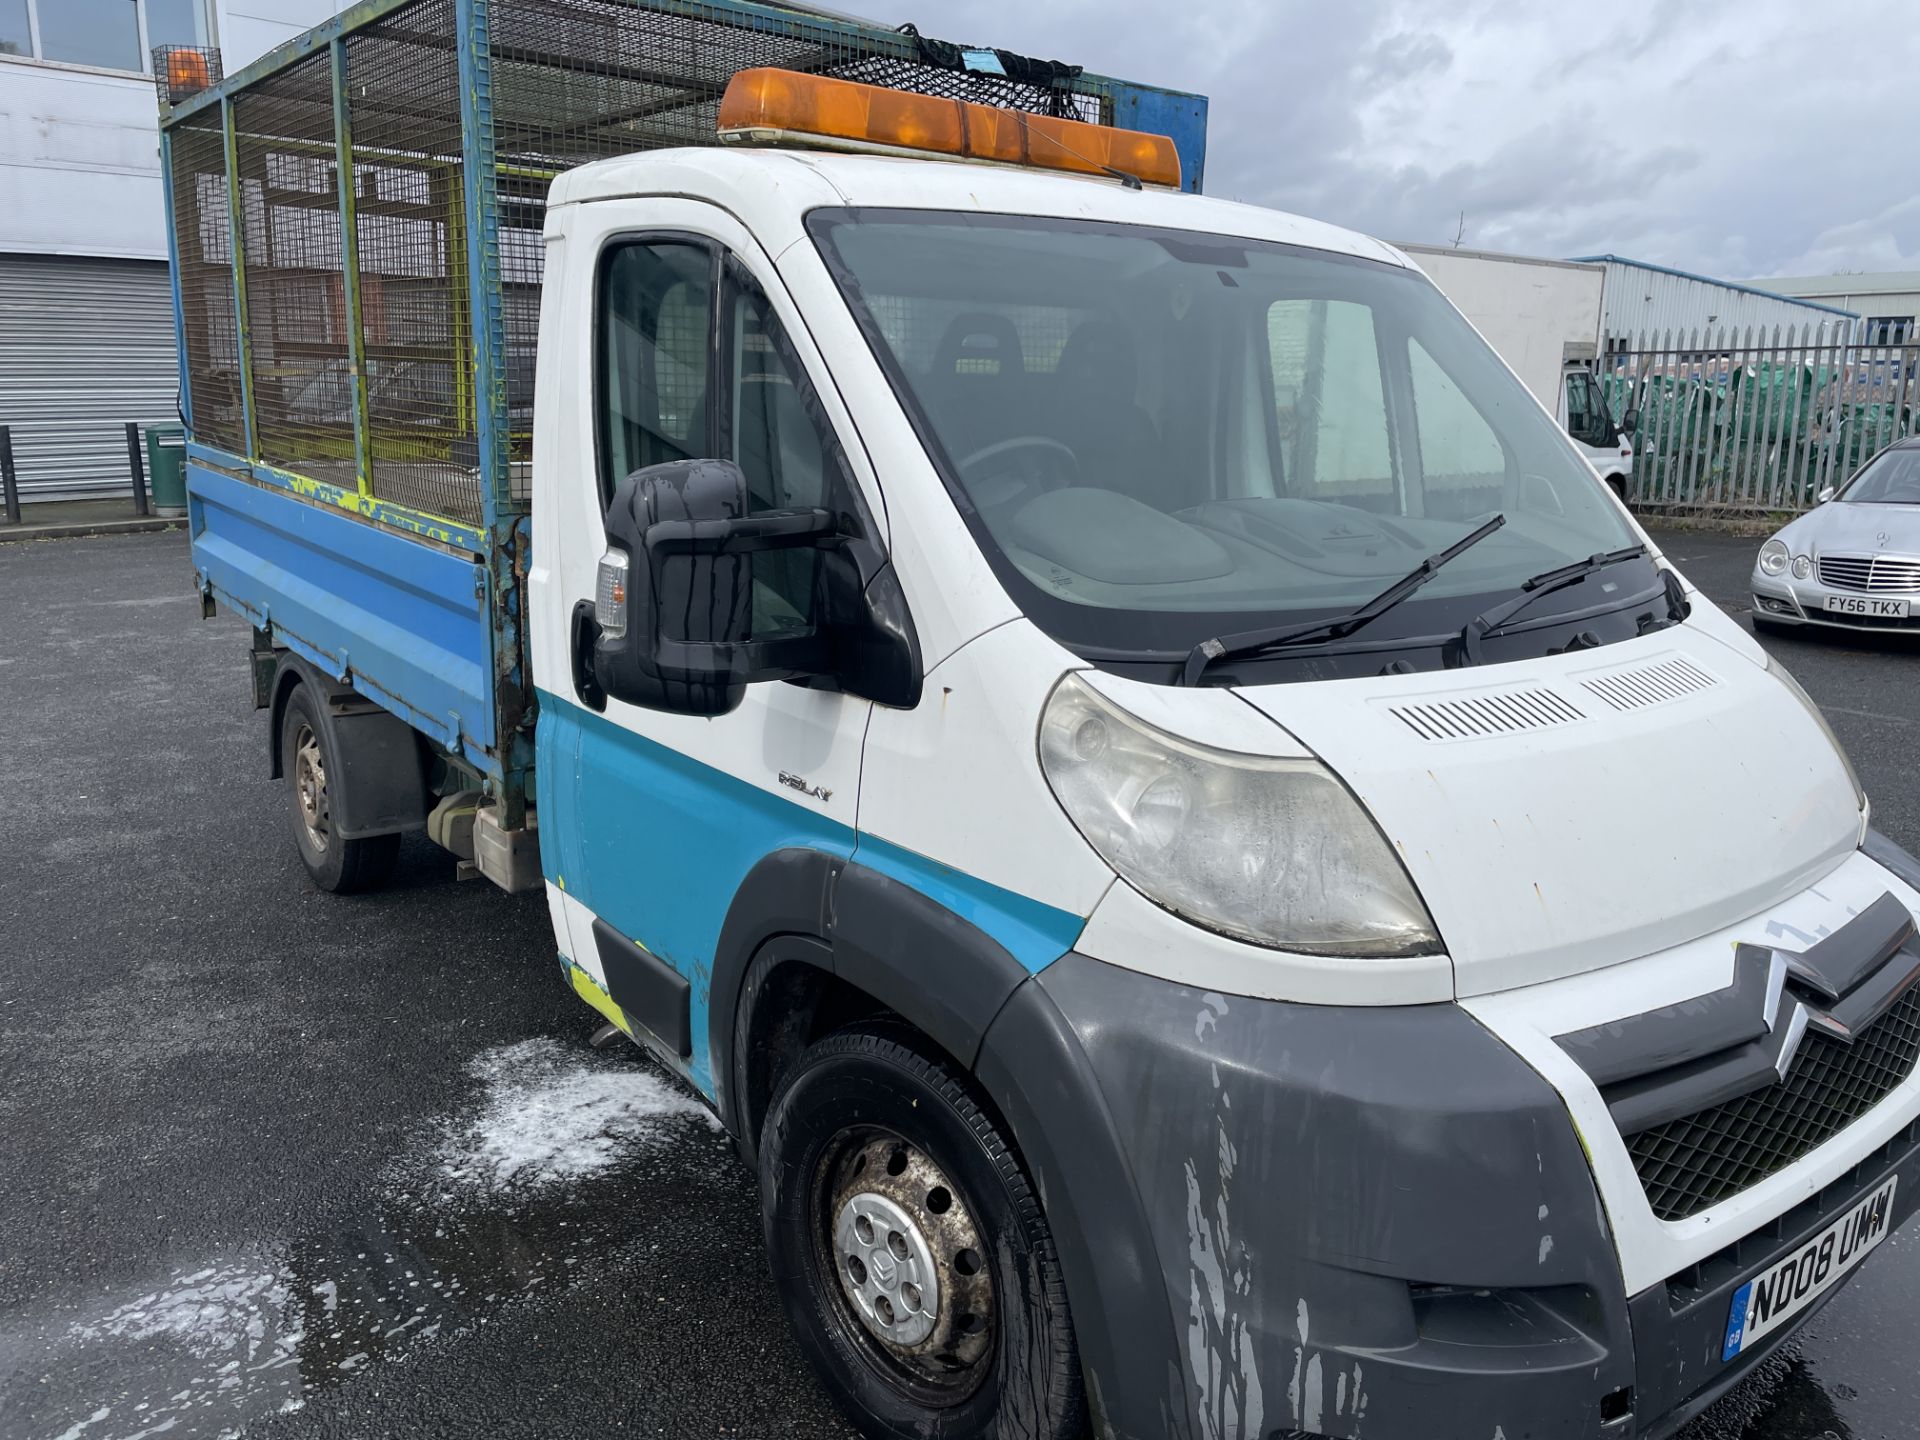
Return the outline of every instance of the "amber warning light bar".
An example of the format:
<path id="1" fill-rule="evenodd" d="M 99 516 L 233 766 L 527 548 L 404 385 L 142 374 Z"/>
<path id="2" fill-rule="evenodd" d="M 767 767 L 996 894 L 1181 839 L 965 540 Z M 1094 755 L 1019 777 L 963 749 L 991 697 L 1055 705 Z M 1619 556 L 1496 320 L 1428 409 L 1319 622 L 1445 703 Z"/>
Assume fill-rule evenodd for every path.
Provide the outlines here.
<path id="1" fill-rule="evenodd" d="M 1168 137 L 771 68 L 742 70 L 730 81 L 718 111 L 718 131 L 722 141 L 798 144 L 824 148 L 964 159 L 1119 178 L 1178 189 L 1181 165 L 1173 141 Z"/>

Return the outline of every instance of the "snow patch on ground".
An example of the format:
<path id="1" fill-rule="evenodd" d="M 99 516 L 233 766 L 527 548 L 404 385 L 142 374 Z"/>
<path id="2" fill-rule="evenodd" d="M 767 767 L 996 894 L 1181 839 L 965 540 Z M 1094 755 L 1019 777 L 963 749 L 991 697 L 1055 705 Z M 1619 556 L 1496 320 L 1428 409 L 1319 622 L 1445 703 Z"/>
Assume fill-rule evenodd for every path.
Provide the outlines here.
<path id="1" fill-rule="evenodd" d="M 480 1108 L 471 1119 L 451 1127 L 434 1152 L 439 1178 L 450 1185 L 496 1190 L 561 1183 L 603 1173 L 636 1148 L 669 1138 L 689 1123 L 719 1128 L 711 1113 L 677 1085 L 623 1057 L 603 1058 L 543 1037 L 485 1051 L 469 1063 L 468 1070 L 485 1087 Z"/>

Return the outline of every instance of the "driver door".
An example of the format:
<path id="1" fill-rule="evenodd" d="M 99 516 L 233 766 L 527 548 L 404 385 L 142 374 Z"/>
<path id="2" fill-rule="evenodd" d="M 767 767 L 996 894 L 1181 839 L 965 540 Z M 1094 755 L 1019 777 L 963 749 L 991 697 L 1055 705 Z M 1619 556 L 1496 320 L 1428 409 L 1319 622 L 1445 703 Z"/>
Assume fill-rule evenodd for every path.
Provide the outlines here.
<path id="1" fill-rule="evenodd" d="M 652 711 L 611 698 L 597 711 L 571 681 L 551 671 L 541 697 L 542 753 L 574 754 L 571 773 L 539 772 L 543 856 L 566 911 L 574 961 L 594 977 L 659 1055 L 711 1095 L 707 984 L 720 931 L 741 881 L 764 855 L 793 846 L 852 853 L 862 744 L 871 703 L 832 690 L 788 683 L 751 684 L 736 711 L 713 719 Z M 580 437 L 549 522 L 563 526 L 553 590 L 564 612 L 593 597 L 607 499 L 623 475 L 648 465 L 688 458 L 727 458 L 742 467 L 755 509 L 848 505 L 858 448 L 774 271 L 751 237 L 722 211 L 687 200 L 642 199 L 583 206 L 574 214 L 567 302 L 593 315 L 568 363 L 571 392 L 562 403 Z M 814 555 L 788 551 L 754 557 L 755 631 L 812 619 Z M 870 513 L 885 514 L 870 490 Z"/>

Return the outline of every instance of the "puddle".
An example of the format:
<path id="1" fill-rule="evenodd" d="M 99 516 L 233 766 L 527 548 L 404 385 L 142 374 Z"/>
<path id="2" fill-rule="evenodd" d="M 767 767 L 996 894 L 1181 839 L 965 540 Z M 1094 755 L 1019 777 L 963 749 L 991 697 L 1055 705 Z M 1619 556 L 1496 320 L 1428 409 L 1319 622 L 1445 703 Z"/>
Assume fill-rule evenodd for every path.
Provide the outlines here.
<path id="1" fill-rule="evenodd" d="M 1848 1440 L 1852 1433 L 1838 1411 L 1833 1397 L 1815 1374 L 1795 1341 L 1761 1363 L 1741 1386 L 1728 1394 L 1679 1433 L 1674 1440 Z"/>
<path id="2" fill-rule="evenodd" d="M 558 1289 L 620 1249 L 645 1243 L 636 1193 L 665 1168 L 676 1176 L 723 1173 L 731 1154 L 704 1106 L 628 1052 L 598 1055 L 539 1039 L 484 1053 L 469 1067 L 480 1088 L 474 1106 L 395 1164 L 386 1178 L 387 1212 L 366 1228 L 322 1233 L 173 1266 L 151 1284 L 73 1302 L 0 1331 L 0 1434 L 56 1440 L 131 1440 L 236 1435 L 244 1424 L 277 1410 L 298 1410 L 312 1393 L 486 1323 L 494 1312 L 531 1294 Z"/>

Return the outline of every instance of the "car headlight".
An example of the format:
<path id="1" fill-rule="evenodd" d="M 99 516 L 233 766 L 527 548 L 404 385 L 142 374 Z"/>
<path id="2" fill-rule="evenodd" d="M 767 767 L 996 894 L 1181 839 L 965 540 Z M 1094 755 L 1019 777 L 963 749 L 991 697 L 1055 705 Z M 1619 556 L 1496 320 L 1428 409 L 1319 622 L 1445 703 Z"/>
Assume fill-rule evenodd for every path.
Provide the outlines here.
<path id="1" fill-rule="evenodd" d="M 1818 707 L 1790 673 L 1778 660 L 1769 655 L 1766 667 L 1804 707 L 1823 733 L 1841 762 L 1854 791 L 1858 807 L 1864 814 L 1868 804 L 1868 798 L 1847 754 Z"/>
<path id="2" fill-rule="evenodd" d="M 1792 565 L 1792 573 L 1795 578 L 1805 580 L 1810 576 L 1812 569 L 1812 563 L 1810 557 L 1803 555 L 1798 555 L 1793 558 Z"/>
<path id="3" fill-rule="evenodd" d="M 1261 757 L 1214 750 L 1159 731 L 1112 704 L 1071 673 L 1055 687 L 1040 720 L 1039 753 L 1044 775 L 1070 820 L 1115 871 L 1152 901 L 1196 923 L 1257 945 L 1305 953 L 1385 957 L 1433 953 L 1440 948 L 1434 924 L 1404 869 L 1375 824 L 1340 780 L 1316 760 Z"/>
<path id="4" fill-rule="evenodd" d="M 1764 573 L 1776 576 L 1784 572 L 1788 565 L 1790 557 L 1788 548 L 1785 543 L 1776 538 L 1768 540 L 1763 546 L 1759 555 L 1759 566 Z"/>

